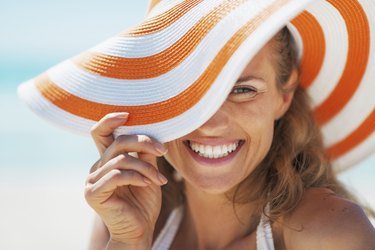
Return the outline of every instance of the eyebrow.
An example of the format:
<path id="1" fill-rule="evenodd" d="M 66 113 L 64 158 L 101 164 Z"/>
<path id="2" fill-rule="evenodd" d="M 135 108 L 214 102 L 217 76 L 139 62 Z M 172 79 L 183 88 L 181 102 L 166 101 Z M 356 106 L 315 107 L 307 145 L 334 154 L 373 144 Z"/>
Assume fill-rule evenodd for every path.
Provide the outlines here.
<path id="1" fill-rule="evenodd" d="M 237 80 L 235 84 L 237 84 L 243 82 L 244 82 L 255 79 L 256 80 L 264 81 L 265 80 L 259 77 L 257 77 L 250 75 L 251 76 L 247 76 L 241 77 Z"/>

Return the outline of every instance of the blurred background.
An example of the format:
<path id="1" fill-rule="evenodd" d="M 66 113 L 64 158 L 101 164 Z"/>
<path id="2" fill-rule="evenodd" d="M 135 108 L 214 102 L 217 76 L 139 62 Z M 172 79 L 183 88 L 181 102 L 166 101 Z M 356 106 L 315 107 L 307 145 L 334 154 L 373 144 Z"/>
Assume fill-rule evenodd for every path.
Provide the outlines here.
<path id="1" fill-rule="evenodd" d="M 84 183 L 89 169 L 98 156 L 94 145 L 90 138 L 76 135 L 57 128 L 34 115 L 16 96 L 16 89 L 19 84 L 41 73 L 52 66 L 93 46 L 111 36 L 138 23 L 143 19 L 147 5 L 147 0 L 111 0 L 107 1 L 91 0 L 75 1 L 71 0 L 57 1 L 36 0 L 32 1 L 20 0 L 2 0 L 0 4 L 0 175 L 0 249 L 8 250 L 29 249 L 86 249 L 92 225 L 93 212 L 85 202 L 83 194 Z M 375 154 L 351 169 L 338 176 L 361 199 L 375 207 Z"/>

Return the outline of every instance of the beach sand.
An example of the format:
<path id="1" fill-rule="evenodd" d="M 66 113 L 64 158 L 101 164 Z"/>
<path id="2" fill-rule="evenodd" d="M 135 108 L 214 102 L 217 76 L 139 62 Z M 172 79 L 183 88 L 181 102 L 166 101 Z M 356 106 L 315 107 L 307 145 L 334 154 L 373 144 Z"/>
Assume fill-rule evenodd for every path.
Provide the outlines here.
<path id="1" fill-rule="evenodd" d="M 15 91 L 0 91 L 0 114 L 5 118 L 12 117 L 0 124 L 0 250 L 47 250 L 51 249 L 58 250 L 76 250 L 87 249 L 89 235 L 92 226 L 93 210 L 86 204 L 83 193 L 86 176 L 91 165 L 98 158 L 96 150 L 91 138 L 82 137 L 68 133 L 46 123 L 41 119 L 36 119 L 35 115 L 15 97 Z"/>
<path id="2" fill-rule="evenodd" d="M 35 177 L 28 179 L 21 180 L 18 176 L 8 176 L 7 180 L 2 179 L 0 183 L 0 195 L 1 199 L 0 212 L 0 249 L 9 250 L 42 250 L 46 249 L 63 250 L 87 249 L 88 242 L 94 214 L 92 209 L 86 204 L 83 193 L 83 184 L 86 177 L 81 174 L 77 175 L 77 173 L 63 176 L 59 173 L 51 173 L 45 178 Z"/>

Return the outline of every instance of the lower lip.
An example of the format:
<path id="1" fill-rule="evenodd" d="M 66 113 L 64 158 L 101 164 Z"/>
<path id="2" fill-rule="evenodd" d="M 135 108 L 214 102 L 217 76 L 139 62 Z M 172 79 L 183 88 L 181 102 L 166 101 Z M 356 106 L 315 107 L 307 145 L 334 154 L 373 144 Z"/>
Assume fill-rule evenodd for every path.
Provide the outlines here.
<path id="1" fill-rule="evenodd" d="M 244 143 L 245 142 L 241 141 L 235 151 L 231 152 L 231 153 L 224 157 L 218 158 L 208 158 L 201 156 L 197 153 L 192 150 L 188 144 L 188 142 L 184 143 L 187 148 L 188 151 L 197 162 L 201 164 L 208 165 L 213 167 L 223 165 L 228 163 L 237 155 L 241 148 Z"/>

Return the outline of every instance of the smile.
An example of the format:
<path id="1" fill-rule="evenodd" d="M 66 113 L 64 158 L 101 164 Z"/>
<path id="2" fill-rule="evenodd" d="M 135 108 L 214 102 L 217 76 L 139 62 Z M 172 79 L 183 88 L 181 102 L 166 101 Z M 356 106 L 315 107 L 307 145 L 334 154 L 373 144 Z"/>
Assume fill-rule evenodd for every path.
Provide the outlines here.
<path id="1" fill-rule="evenodd" d="M 201 156 L 207 158 L 211 158 L 209 159 L 216 158 L 214 159 L 225 157 L 227 156 L 236 150 L 240 144 L 240 140 L 236 143 L 227 144 L 221 145 L 216 145 L 216 146 L 200 144 L 195 142 L 189 141 L 189 146 L 193 151 L 197 153 Z"/>

